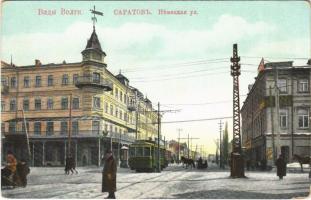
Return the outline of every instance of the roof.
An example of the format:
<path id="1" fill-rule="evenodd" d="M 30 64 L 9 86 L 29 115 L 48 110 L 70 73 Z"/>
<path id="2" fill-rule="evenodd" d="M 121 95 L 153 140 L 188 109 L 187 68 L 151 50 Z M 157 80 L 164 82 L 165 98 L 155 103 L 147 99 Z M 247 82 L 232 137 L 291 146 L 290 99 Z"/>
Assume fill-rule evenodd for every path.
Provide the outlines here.
<path id="1" fill-rule="evenodd" d="M 90 38 L 87 43 L 85 50 L 88 49 L 92 49 L 97 50 L 101 52 L 103 52 L 101 46 L 100 41 L 99 43 L 98 37 L 95 31 L 95 28 L 94 28 Z"/>

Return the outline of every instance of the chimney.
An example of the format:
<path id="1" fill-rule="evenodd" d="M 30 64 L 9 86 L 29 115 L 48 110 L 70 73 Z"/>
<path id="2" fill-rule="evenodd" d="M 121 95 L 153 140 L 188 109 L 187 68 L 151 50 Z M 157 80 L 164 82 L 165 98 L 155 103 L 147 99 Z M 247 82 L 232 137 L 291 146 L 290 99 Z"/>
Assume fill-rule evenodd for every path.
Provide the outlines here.
<path id="1" fill-rule="evenodd" d="M 40 60 L 36 59 L 35 61 L 35 65 L 36 67 L 40 67 L 41 65 L 41 64 Z"/>
<path id="2" fill-rule="evenodd" d="M 309 59 L 307 63 L 307 65 L 311 65 L 311 59 Z"/>

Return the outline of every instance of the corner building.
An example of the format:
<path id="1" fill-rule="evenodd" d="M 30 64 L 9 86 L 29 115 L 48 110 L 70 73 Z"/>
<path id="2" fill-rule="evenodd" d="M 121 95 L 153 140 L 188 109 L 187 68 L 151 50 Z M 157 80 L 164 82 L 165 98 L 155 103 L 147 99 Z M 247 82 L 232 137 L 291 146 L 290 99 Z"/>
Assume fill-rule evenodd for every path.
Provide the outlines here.
<path id="1" fill-rule="evenodd" d="M 263 161 L 269 166 L 274 165 L 274 159 L 281 153 L 284 155 L 287 162 L 293 162 L 293 155 L 307 156 L 311 156 L 311 128 L 310 121 L 311 99 L 311 94 L 310 90 L 311 86 L 311 68 L 309 59 L 307 65 L 301 66 L 293 66 L 293 62 L 272 62 L 264 64 L 262 62 L 259 67 L 259 71 L 254 84 L 249 85 L 249 91 L 246 99 L 243 104 L 241 111 L 242 121 L 242 145 L 245 149 L 246 159 L 254 166 Z M 279 113 L 277 116 L 275 84 L 276 82 L 279 90 Z"/>
<path id="2" fill-rule="evenodd" d="M 78 166 L 101 164 L 101 157 L 106 149 L 111 148 L 118 159 L 121 146 L 127 146 L 137 139 L 154 139 L 157 135 L 157 113 L 152 107 L 151 101 L 143 96 L 139 90 L 129 85 L 129 80 L 121 73 L 115 76 L 108 69 L 104 61 L 106 54 L 102 49 L 94 27 L 93 31 L 82 54 L 82 62 L 54 64 L 42 64 L 39 60 L 35 60 L 35 65 L 25 66 L 17 66 L 1 61 L 1 95 L 1 112 L 2 160 L 4 160 L 7 152 L 12 150 L 18 159 L 27 157 L 33 166 L 59 166 L 64 165 L 68 151 L 73 155 Z M 28 148 L 31 153 L 28 158 Z"/>

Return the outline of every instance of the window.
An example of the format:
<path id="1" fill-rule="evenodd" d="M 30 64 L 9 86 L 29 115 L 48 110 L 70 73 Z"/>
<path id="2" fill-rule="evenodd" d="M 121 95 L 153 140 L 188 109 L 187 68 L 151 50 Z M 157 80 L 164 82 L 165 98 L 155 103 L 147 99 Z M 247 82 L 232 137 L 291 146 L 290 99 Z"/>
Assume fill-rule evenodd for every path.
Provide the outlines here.
<path id="1" fill-rule="evenodd" d="M 288 120 L 288 113 L 287 109 L 280 109 L 279 113 L 280 112 L 279 118 L 280 116 L 280 128 L 287 128 Z"/>
<path id="2" fill-rule="evenodd" d="M 301 92 L 308 92 L 309 90 L 309 83 L 308 79 L 302 79 L 298 80 L 298 91 Z"/>
<path id="3" fill-rule="evenodd" d="M 69 81 L 68 78 L 68 74 L 64 74 L 62 77 L 62 85 L 68 85 Z"/>
<path id="4" fill-rule="evenodd" d="M 61 102 L 61 109 L 64 110 L 68 109 L 68 97 L 62 97 Z"/>
<path id="5" fill-rule="evenodd" d="M 112 96 L 114 92 L 114 89 L 113 87 L 110 93 Z"/>
<path id="6" fill-rule="evenodd" d="M 23 102 L 23 110 L 25 111 L 29 111 L 29 99 L 24 99 Z"/>
<path id="7" fill-rule="evenodd" d="M 78 81 L 78 74 L 73 74 L 73 84 L 76 84 Z"/>
<path id="8" fill-rule="evenodd" d="M 106 123 L 104 127 L 105 132 L 109 131 L 108 130 L 108 125 Z"/>
<path id="9" fill-rule="evenodd" d="M 25 133 L 26 132 L 25 128 L 25 124 L 23 120 L 22 123 L 22 133 Z M 29 122 L 26 121 L 27 133 L 29 130 Z"/>
<path id="10" fill-rule="evenodd" d="M 78 121 L 74 121 L 73 123 L 72 121 L 72 134 L 74 135 L 78 135 L 79 131 L 79 125 Z"/>
<path id="11" fill-rule="evenodd" d="M 35 99 L 35 110 L 41 110 L 41 100 L 42 99 L 39 98 Z"/>
<path id="12" fill-rule="evenodd" d="M 53 75 L 48 75 L 48 84 L 46 85 L 50 86 L 53 86 Z"/>
<path id="13" fill-rule="evenodd" d="M 120 110 L 119 118 L 122 119 L 122 114 L 123 116 L 122 110 Z"/>
<path id="14" fill-rule="evenodd" d="M 123 99 L 123 94 L 120 90 L 120 99 L 121 103 L 123 101 L 122 97 Z"/>
<path id="15" fill-rule="evenodd" d="M 9 133 L 15 133 L 16 131 L 16 122 L 9 122 Z"/>
<path id="16" fill-rule="evenodd" d="M 1 112 L 5 111 L 5 102 L 3 101 L 1 101 Z"/>
<path id="17" fill-rule="evenodd" d="M 10 111 L 16 111 L 16 100 L 15 99 L 11 99 L 10 102 Z"/>
<path id="18" fill-rule="evenodd" d="M 93 82 L 96 83 L 100 83 L 100 74 L 95 72 L 93 74 Z"/>
<path id="19" fill-rule="evenodd" d="M 1 81 L 2 85 L 8 85 L 7 82 L 7 78 L 2 76 L 1 77 Z"/>
<path id="20" fill-rule="evenodd" d="M 124 94 L 124 99 L 123 97 L 124 101 L 125 105 L 127 103 L 126 99 L 127 101 L 126 94 Z"/>
<path id="21" fill-rule="evenodd" d="M 118 100 L 118 88 L 116 88 L 115 95 L 115 96 Z"/>
<path id="22" fill-rule="evenodd" d="M 108 104 L 109 103 L 105 102 L 105 113 L 108 113 Z"/>
<path id="23" fill-rule="evenodd" d="M 136 156 L 138 157 L 139 156 L 143 156 L 143 147 L 137 147 L 136 150 Z"/>
<path id="24" fill-rule="evenodd" d="M 127 113 L 124 113 L 124 121 L 128 122 L 126 121 L 128 121 L 128 117 Z"/>
<path id="25" fill-rule="evenodd" d="M 37 135 L 41 135 L 41 122 L 34 122 L 34 134 Z"/>
<path id="26" fill-rule="evenodd" d="M 129 155 L 130 157 L 134 157 L 135 155 L 135 147 L 130 147 L 129 151 Z"/>
<path id="27" fill-rule="evenodd" d="M 117 127 L 115 127 L 115 133 L 119 132 L 117 131 Z"/>
<path id="28" fill-rule="evenodd" d="M 100 104 L 100 97 L 93 97 L 93 107 L 96 108 L 100 109 L 101 105 Z"/>
<path id="29" fill-rule="evenodd" d="M 5 133 L 5 123 L 3 121 L 1 124 L 1 132 L 4 133 Z"/>
<path id="30" fill-rule="evenodd" d="M 11 77 L 11 86 L 12 88 L 16 88 L 17 84 L 17 82 L 16 77 Z"/>
<path id="31" fill-rule="evenodd" d="M 110 125 L 110 128 L 109 128 L 111 132 L 113 131 L 113 127 L 114 126 Z"/>
<path id="32" fill-rule="evenodd" d="M 73 102 L 72 109 L 79 109 L 79 98 L 73 98 Z"/>
<path id="33" fill-rule="evenodd" d="M 49 110 L 53 109 L 53 98 L 51 97 L 49 97 L 47 101 L 47 109 Z"/>
<path id="34" fill-rule="evenodd" d="M 144 155 L 145 157 L 149 157 L 150 155 L 150 147 L 144 147 Z"/>
<path id="35" fill-rule="evenodd" d="M 30 84 L 30 80 L 29 76 L 25 76 L 24 79 L 24 86 L 25 88 L 29 88 Z"/>
<path id="36" fill-rule="evenodd" d="M 278 86 L 280 93 L 287 93 L 287 80 L 285 79 L 279 79 L 278 82 Z"/>
<path id="37" fill-rule="evenodd" d="M 113 105 L 110 105 L 110 114 L 113 115 Z"/>
<path id="38" fill-rule="evenodd" d="M 92 130 L 93 134 L 99 134 L 100 130 L 100 122 L 98 121 L 92 121 Z"/>
<path id="39" fill-rule="evenodd" d="M 118 117 L 118 108 L 116 108 L 115 112 L 115 116 Z"/>
<path id="40" fill-rule="evenodd" d="M 299 109 L 298 110 L 298 124 L 299 128 L 308 128 L 309 126 L 309 113 L 308 109 L 305 109 L 301 108 Z"/>
<path id="41" fill-rule="evenodd" d="M 54 133 L 54 122 L 48 121 L 47 123 L 46 130 L 46 134 L 49 135 L 53 135 Z"/>
<path id="42" fill-rule="evenodd" d="M 37 87 L 41 87 L 41 76 L 36 76 L 36 80 L 35 85 Z"/>
<path id="43" fill-rule="evenodd" d="M 64 135 L 68 134 L 68 125 L 67 121 L 62 121 L 61 124 L 61 133 L 60 134 Z"/>

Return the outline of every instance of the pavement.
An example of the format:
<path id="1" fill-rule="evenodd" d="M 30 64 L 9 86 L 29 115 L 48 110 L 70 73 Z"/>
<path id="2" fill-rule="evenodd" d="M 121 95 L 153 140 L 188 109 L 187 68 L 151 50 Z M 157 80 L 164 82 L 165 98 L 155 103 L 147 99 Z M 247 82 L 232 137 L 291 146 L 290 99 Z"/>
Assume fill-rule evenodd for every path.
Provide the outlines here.
<path id="1" fill-rule="evenodd" d="M 308 196 L 310 189 L 310 181 L 307 170 L 303 173 L 297 171 L 296 173 L 289 172 L 283 180 L 279 180 L 274 171 L 269 172 L 249 171 L 244 172 L 247 178 L 235 179 L 229 177 L 230 173 L 228 170 L 221 170 L 214 166 L 205 170 L 191 169 L 185 169 L 180 165 L 171 165 L 160 173 L 137 173 L 129 169 L 119 168 L 117 175 L 117 188 L 116 197 L 120 199 L 164 199 L 206 199 L 206 198 L 219 199 L 289 199 Z M 24 188 L 19 188 L 2 190 L 2 196 L 9 198 L 50 198 L 65 199 L 63 198 L 80 199 L 104 198 L 109 194 L 101 192 L 101 168 L 97 167 L 84 167 L 78 168 L 79 174 L 65 175 L 63 168 L 57 167 L 44 167 L 46 168 L 33 167 L 28 178 L 28 185 Z"/>

